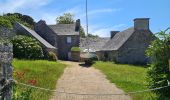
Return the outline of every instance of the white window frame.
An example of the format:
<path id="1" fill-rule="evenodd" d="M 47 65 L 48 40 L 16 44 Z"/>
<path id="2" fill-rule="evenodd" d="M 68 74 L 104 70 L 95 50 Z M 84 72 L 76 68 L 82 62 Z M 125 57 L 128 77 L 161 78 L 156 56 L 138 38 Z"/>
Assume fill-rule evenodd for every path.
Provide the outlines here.
<path id="1" fill-rule="evenodd" d="M 72 42 L 72 38 L 71 37 L 67 37 L 67 43 L 71 43 Z"/>

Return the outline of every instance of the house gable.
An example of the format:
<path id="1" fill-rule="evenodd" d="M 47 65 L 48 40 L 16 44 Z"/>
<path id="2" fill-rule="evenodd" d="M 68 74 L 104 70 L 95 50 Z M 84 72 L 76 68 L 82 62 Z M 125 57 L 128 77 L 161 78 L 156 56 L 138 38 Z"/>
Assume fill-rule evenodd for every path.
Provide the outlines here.
<path id="1" fill-rule="evenodd" d="M 156 38 L 155 37 L 150 30 L 141 30 L 139 31 L 134 31 L 134 32 L 128 40 L 122 45 L 118 51 L 118 56 L 117 58 L 118 62 L 123 63 L 132 63 L 143 64 L 147 62 L 148 62 L 149 58 L 147 56 L 146 58 L 145 52 L 146 50 L 149 46 L 151 42 L 152 41 Z"/>
<path id="2" fill-rule="evenodd" d="M 43 38 L 47 41 L 52 45 L 56 47 L 57 47 L 58 43 L 57 45 L 57 39 L 58 41 L 57 36 L 54 32 L 54 31 L 49 28 L 45 21 L 41 20 L 37 23 L 36 23 L 35 27 L 35 31 Z"/>

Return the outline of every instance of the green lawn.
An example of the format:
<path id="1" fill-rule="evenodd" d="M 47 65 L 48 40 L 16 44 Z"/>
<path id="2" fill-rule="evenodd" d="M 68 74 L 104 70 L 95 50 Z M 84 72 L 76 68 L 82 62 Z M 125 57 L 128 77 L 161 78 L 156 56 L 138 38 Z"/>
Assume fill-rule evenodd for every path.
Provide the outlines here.
<path id="1" fill-rule="evenodd" d="M 28 84 L 33 84 L 33 85 L 45 88 L 51 89 L 55 89 L 56 83 L 58 79 L 62 74 L 66 65 L 64 65 L 58 62 L 54 62 L 43 60 L 37 60 L 33 61 L 25 60 L 20 60 L 14 59 L 13 63 L 14 69 L 14 77 L 17 81 L 22 82 Z M 31 100 L 49 100 L 50 96 L 51 96 L 51 92 L 47 91 L 40 90 L 36 89 L 33 89 L 31 95 Z M 17 85 L 17 91 L 23 91 L 27 89 L 26 87 Z"/>
<path id="2" fill-rule="evenodd" d="M 116 84 L 117 86 L 118 87 L 122 89 L 126 92 L 131 92 L 136 91 L 143 90 L 147 89 L 146 84 L 146 74 L 147 68 L 144 68 L 144 66 L 138 66 L 123 64 L 116 64 L 109 62 L 104 62 L 98 61 L 100 62 L 96 62 L 93 66 L 98 69 L 102 71 L 110 81 L 111 82 Z M 131 97 L 134 99 L 132 100 L 155 100 L 155 96 L 156 97 L 153 93 L 149 92 L 144 93 L 132 94 L 131 93 Z"/>

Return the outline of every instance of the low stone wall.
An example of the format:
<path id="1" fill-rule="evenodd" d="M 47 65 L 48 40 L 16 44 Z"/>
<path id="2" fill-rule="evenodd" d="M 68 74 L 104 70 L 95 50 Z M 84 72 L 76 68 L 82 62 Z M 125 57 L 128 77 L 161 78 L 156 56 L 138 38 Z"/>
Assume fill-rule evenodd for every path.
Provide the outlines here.
<path id="1" fill-rule="evenodd" d="M 78 51 L 71 51 L 71 60 L 74 61 L 80 61 L 80 52 Z"/>

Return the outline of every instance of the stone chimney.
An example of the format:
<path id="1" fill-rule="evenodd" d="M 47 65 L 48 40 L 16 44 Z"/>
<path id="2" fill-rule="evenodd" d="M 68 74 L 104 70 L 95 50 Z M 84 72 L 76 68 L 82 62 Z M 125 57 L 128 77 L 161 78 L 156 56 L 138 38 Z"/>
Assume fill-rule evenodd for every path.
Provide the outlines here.
<path id="1" fill-rule="evenodd" d="M 111 40 L 116 34 L 117 33 L 121 32 L 119 31 L 112 31 L 110 32 L 111 38 L 110 36 Z"/>
<path id="2" fill-rule="evenodd" d="M 134 29 L 137 30 L 149 30 L 149 18 L 138 18 L 134 19 Z"/>
<path id="3" fill-rule="evenodd" d="M 80 23 L 81 25 L 80 20 L 81 19 L 77 19 L 76 22 L 75 31 L 79 31 L 80 29 Z"/>

